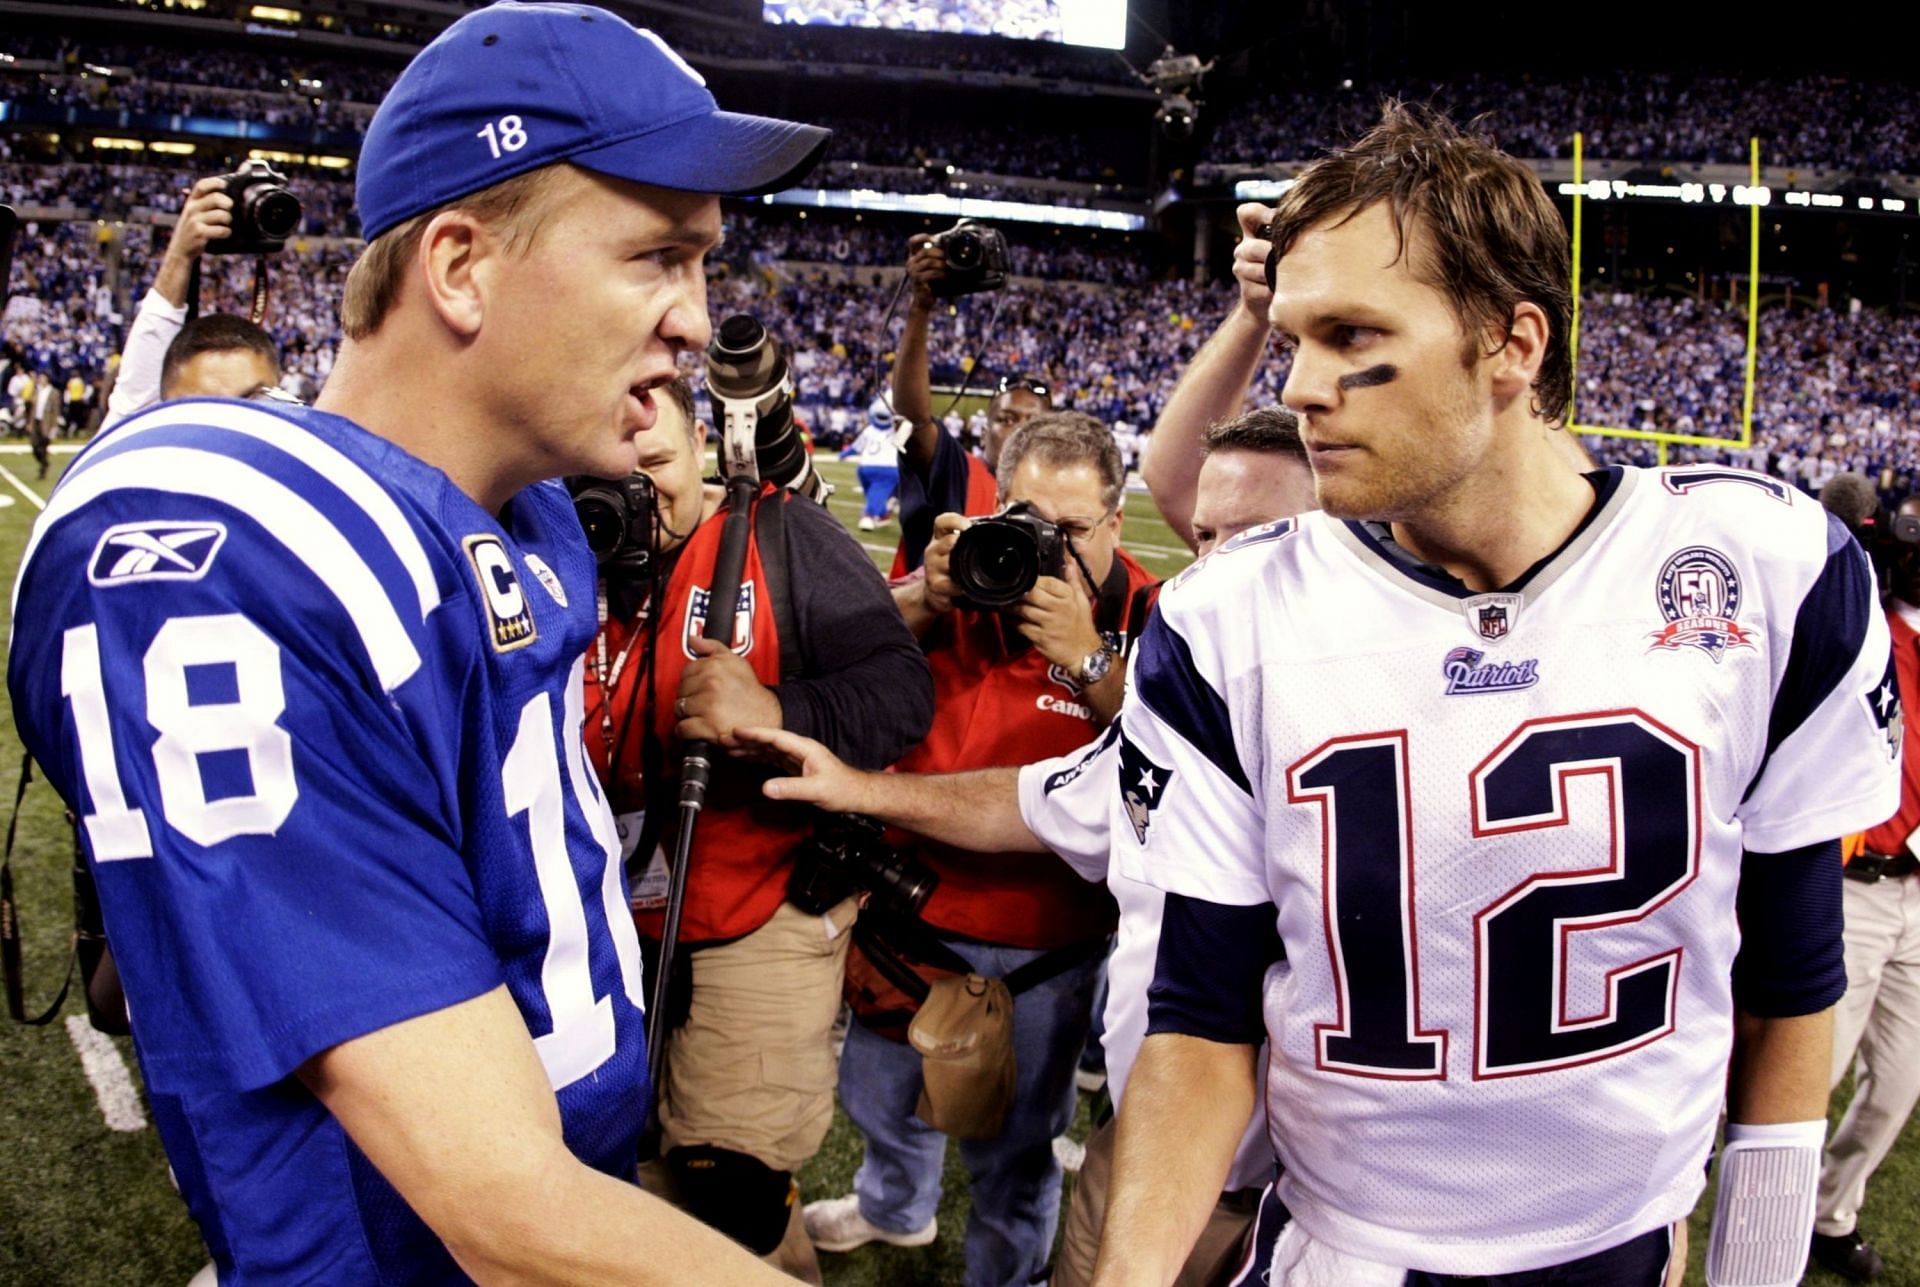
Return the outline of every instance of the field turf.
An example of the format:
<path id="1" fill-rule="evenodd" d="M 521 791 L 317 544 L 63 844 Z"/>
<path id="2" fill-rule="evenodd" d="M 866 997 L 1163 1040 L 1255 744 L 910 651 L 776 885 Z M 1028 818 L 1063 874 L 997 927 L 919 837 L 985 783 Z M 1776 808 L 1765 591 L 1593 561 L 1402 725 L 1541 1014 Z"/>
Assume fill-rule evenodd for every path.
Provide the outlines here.
<path id="1" fill-rule="evenodd" d="M 96 1093 L 74 1032 L 89 1033 L 78 1000 L 45 1029 L 0 1024 L 0 1151 L 0 1287 L 182 1287 L 207 1257 L 169 1182 L 153 1128 L 110 1129 L 108 1117 L 125 1127 L 139 1100 Z M 31 1008 L 42 1006 L 59 984 L 71 921 L 68 836 L 59 801 L 43 784 L 28 791 L 14 863 Z M 959 1283 L 966 1202 L 964 1177 L 950 1151 L 939 1240 L 912 1252 L 877 1246 L 823 1259 L 828 1283 L 857 1287 Z M 1862 1225 L 1889 1261 L 1889 1287 L 1920 1284 L 1920 1150 L 1911 1127 L 1870 1190 Z M 0 449 L 0 565 L 9 585 L 36 510 L 26 493 L 44 497 L 51 485 L 34 481 L 32 460 L 17 445 Z M 1187 562 L 1185 552 L 1142 494 L 1129 497 L 1124 541 L 1151 571 L 1168 576 Z M 841 1115 L 821 1152 L 801 1175 L 808 1198 L 847 1193 L 862 1148 L 858 1133 Z M 841 488 L 832 510 L 852 530 L 860 507 L 851 464 L 829 461 L 822 471 Z M 0 723 L 0 796 L 11 799 L 21 754 L 8 711 Z M 856 534 L 881 567 L 888 563 L 897 528 Z M 1697 1216 L 1689 1284 L 1698 1283 L 1704 1219 Z M 86 1055 L 98 1078 L 114 1061 L 93 1048 Z M 132 1068 L 130 1042 L 104 1043 Z M 1808 1282 L 1840 1282 L 1816 1269 Z M 1075 1136 L 1086 1131 L 1084 1106 Z"/>

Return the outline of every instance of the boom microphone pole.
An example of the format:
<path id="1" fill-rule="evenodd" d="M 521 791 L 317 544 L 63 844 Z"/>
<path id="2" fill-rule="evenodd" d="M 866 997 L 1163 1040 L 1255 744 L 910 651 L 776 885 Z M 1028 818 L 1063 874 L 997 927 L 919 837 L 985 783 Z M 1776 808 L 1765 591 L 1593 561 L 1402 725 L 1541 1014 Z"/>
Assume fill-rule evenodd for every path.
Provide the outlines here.
<path id="1" fill-rule="evenodd" d="M 762 487 L 755 448 L 758 416 L 728 401 L 718 456 L 726 479 L 726 516 L 710 588 L 704 637 L 731 647 L 751 528 L 752 503 Z M 679 822 L 671 865 L 658 968 L 648 1014 L 648 1057 L 652 1104 L 648 1133 L 657 1134 L 665 1051 L 668 1038 L 666 1018 L 685 899 L 694 834 L 710 780 L 714 750 L 707 741 L 697 740 L 684 743 L 680 767 Z M 718 336 L 708 353 L 709 371 L 725 358 Z"/>

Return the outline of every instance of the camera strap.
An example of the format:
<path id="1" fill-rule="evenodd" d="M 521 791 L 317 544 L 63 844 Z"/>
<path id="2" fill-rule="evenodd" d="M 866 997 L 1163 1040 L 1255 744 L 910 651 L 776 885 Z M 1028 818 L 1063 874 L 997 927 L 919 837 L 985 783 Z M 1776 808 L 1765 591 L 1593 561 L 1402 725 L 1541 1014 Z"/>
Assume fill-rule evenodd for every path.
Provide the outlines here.
<path id="1" fill-rule="evenodd" d="M 264 324 L 268 302 L 267 256 L 261 255 L 256 257 L 252 299 L 248 320 L 257 326 Z M 190 323 L 198 318 L 202 277 L 201 270 L 201 259 L 196 256 L 191 266 L 186 293 L 185 321 Z"/>
<path id="2" fill-rule="evenodd" d="M 801 643 L 794 619 L 786 536 L 785 513 L 788 491 L 783 488 L 758 500 L 754 521 L 754 527 L 768 599 L 774 618 L 780 658 L 780 682 L 785 683 L 800 677 L 806 660 L 801 654 Z"/>
<path id="3" fill-rule="evenodd" d="M 58 993 L 45 1011 L 35 1017 L 28 1017 L 25 1008 L 19 925 L 11 869 L 11 863 L 22 802 L 33 772 L 33 760 L 27 755 L 23 760 L 12 811 L 6 833 L 4 854 L 0 854 L 0 970 L 3 974 L 8 1012 L 15 1021 L 30 1026 L 45 1026 L 59 1013 L 69 992 L 78 955 L 69 947 L 67 972 Z"/>

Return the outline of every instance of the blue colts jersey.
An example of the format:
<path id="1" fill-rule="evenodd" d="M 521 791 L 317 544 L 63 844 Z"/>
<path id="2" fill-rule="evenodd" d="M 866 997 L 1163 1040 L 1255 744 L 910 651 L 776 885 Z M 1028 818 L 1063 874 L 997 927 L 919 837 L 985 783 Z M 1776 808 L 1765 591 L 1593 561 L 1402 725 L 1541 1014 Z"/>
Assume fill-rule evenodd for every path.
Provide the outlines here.
<path id="1" fill-rule="evenodd" d="M 16 585 L 9 687 L 23 740 L 80 819 L 160 1130 L 184 1195 L 228 1283 L 458 1281 L 452 1258 L 292 1073 L 328 1047 L 506 986 L 520 1009 L 557 1097 L 568 1146 L 592 1167 L 630 1177 L 646 1105 L 641 973 L 613 825 L 582 745 L 581 660 L 595 629 L 594 569 L 564 489 L 549 483 L 518 493 L 496 520 L 430 467 L 346 420 L 313 411 L 204 400 L 168 404 L 117 426 L 76 459 L 35 528 Z"/>

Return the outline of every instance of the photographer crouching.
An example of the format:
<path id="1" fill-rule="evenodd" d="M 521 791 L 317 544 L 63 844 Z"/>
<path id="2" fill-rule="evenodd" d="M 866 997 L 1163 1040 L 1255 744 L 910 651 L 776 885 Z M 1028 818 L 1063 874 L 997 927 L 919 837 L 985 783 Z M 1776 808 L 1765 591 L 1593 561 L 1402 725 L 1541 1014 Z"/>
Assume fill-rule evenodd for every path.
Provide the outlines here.
<path id="1" fill-rule="evenodd" d="M 705 637 L 727 526 L 726 491 L 702 480 L 706 434 L 684 379 L 657 393 L 658 423 L 639 439 L 639 473 L 618 483 L 575 479 L 576 504 L 601 563 L 602 629 L 586 660 L 585 736 L 619 823 L 637 928 L 657 949 L 664 931 L 683 747 L 699 743 L 730 748 L 735 728 L 763 723 L 806 732 L 860 765 L 880 769 L 924 735 L 933 709 L 928 667 L 863 549 L 822 506 L 793 495 L 808 464 L 792 424 L 783 363 L 752 319 L 736 317 L 721 327 L 709 386 L 779 368 L 777 378 L 760 381 L 757 427 L 735 425 L 746 441 L 723 443 L 722 462 L 759 449 L 730 647 Z M 816 1151 L 831 1122 L 835 1076 L 829 1034 L 837 1012 L 856 896 L 811 913 L 788 901 L 794 852 L 813 831 L 814 811 L 761 800 L 759 769 L 718 755 L 689 852 L 672 990 L 663 1018 L 670 1033 L 658 1086 L 662 1157 L 681 1205 L 787 1272 L 818 1283 L 819 1269 L 799 1221 L 796 1171 Z"/>
<path id="2" fill-rule="evenodd" d="M 1067 865 L 1028 853 L 967 853 L 906 833 L 902 853 L 939 877 L 917 918 L 869 911 L 856 933 L 847 987 L 855 1015 L 840 1065 L 842 1104 L 868 1140 L 852 1195 L 808 1204 L 806 1228 L 821 1250 L 846 1251 L 870 1241 L 917 1247 L 933 1240 L 947 1135 L 958 1137 L 970 1178 L 971 1209 L 963 1245 L 969 1285 L 1025 1284 L 1047 1266 L 1058 1216 L 1062 1177 L 1051 1144 L 1073 1119 L 1076 1066 L 1090 1026 L 1092 994 L 1117 913 L 1105 888 L 1079 879 Z M 1082 413 L 1037 416 L 1007 438 L 998 461 L 998 516 L 970 520 L 954 512 L 938 516 L 922 575 L 897 586 L 894 594 L 932 665 L 936 698 L 933 730 L 897 767 L 905 773 L 939 773 L 1024 764 L 1083 745 L 1109 722 L 1122 694 L 1121 657 L 1147 616 L 1154 581 L 1119 545 L 1124 480 L 1118 451 L 1107 428 Z M 938 1057 L 940 1045 L 992 1021 L 943 988 L 960 981 L 985 1011 L 1013 1011 L 1000 1069 L 955 1070 Z M 901 1030 L 900 993 L 922 997 L 911 1030 Z M 955 1000 L 961 1003 L 958 1026 L 945 1017 Z"/>

